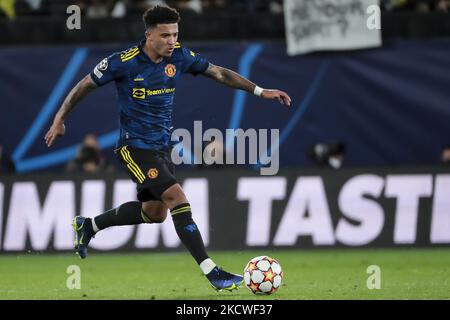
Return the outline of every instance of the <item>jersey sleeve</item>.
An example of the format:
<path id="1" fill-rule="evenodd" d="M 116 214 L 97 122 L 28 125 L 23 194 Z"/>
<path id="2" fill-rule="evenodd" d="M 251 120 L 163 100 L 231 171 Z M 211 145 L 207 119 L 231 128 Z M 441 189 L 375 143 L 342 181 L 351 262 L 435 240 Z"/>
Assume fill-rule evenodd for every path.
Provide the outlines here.
<path id="1" fill-rule="evenodd" d="M 195 53 L 187 48 L 183 47 L 181 48 L 184 62 L 184 73 L 190 73 L 194 75 L 197 75 L 203 73 L 207 69 L 209 65 L 209 61 L 205 58 L 203 57 L 199 54 Z"/>
<path id="2" fill-rule="evenodd" d="M 121 73 L 120 66 L 118 62 L 117 54 L 113 54 L 99 62 L 94 69 L 90 73 L 92 79 L 98 86 L 102 86 L 108 83 L 121 77 Z"/>

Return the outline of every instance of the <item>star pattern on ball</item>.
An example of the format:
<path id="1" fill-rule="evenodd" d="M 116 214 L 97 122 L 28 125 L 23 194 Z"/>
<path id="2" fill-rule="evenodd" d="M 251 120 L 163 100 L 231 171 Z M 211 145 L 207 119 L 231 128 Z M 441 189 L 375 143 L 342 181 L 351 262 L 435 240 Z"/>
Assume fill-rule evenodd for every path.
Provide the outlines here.
<path id="1" fill-rule="evenodd" d="M 251 282 L 249 286 L 250 289 L 254 292 L 258 292 L 259 290 L 259 285 L 253 282 Z"/>
<path id="2" fill-rule="evenodd" d="M 258 269 L 255 262 L 251 262 L 248 267 L 247 269 L 250 271 L 252 271 Z"/>
<path id="3" fill-rule="evenodd" d="M 270 268 L 268 271 L 264 273 L 264 282 L 267 281 L 268 281 L 272 282 L 275 275 Z"/>

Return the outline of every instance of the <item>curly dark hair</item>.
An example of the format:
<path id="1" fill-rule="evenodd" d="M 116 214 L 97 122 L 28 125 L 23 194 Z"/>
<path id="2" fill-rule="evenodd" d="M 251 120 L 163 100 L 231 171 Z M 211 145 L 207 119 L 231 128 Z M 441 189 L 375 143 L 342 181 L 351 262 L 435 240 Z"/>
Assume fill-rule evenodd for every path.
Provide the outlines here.
<path id="1" fill-rule="evenodd" d="M 155 26 L 158 24 L 163 24 L 178 23 L 180 20 L 180 16 L 176 9 L 161 5 L 157 5 L 150 8 L 145 11 L 143 15 L 143 20 L 146 30 Z"/>

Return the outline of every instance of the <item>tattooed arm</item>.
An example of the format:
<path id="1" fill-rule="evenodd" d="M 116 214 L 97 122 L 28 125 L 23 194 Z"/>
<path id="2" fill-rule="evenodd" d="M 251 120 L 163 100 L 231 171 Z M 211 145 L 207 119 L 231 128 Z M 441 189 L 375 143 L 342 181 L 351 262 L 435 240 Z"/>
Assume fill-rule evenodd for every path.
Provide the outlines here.
<path id="1" fill-rule="evenodd" d="M 254 93 L 264 98 L 269 99 L 276 99 L 282 104 L 290 106 L 291 102 L 291 98 L 285 92 L 275 89 L 264 89 L 257 87 L 257 85 L 233 71 L 219 66 L 214 65 L 210 63 L 208 68 L 203 74 L 203 75 L 229 87 L 246 91 L 250 93 Z"/>
<path id="2" fill-rule="evenodd" d="M 45 141 L 48 147 L 52 145 L 57 138 L 65 134 L 65 127 L 64 122 L 67 116 L 74 107 L 80 101 L 91 91 L 98 87 L 92 80 L 90 75 L 87 75 L 80 81 L 77 84 L 68 94 L 59 110 L 55 116 L 53 123 L 49 130 L 45 136 Z"/>

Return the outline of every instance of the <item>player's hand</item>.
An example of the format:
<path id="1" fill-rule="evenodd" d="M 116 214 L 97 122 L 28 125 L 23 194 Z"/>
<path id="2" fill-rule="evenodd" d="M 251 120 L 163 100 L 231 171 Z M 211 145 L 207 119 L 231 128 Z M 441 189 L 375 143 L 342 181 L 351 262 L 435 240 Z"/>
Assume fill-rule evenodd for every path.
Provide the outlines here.
<path id="1" fill-rule="evenodd" d="M 288 94 L 282 91 L 274 89 L 264 89 L 261 95 L 261 97 L 265 98 L 266 99 L 276 99 L 282 104 L 289 106 L 291 105 L 291 99 Z"/>
<path id="2" fill-rule="evenodd" d="M 48 132 L 46 133 L 45 138 L 45 142 L 49 148 L 52 145 L 57 138 L 65 134 L 66 129 L 64 124 L 62 123 L 53 123 Z"/>

